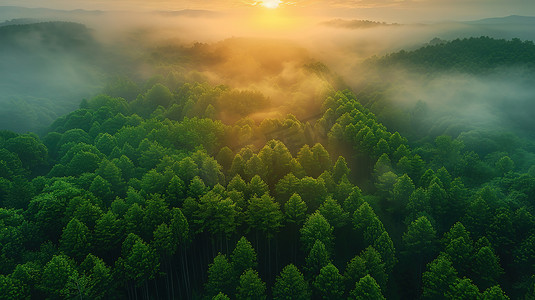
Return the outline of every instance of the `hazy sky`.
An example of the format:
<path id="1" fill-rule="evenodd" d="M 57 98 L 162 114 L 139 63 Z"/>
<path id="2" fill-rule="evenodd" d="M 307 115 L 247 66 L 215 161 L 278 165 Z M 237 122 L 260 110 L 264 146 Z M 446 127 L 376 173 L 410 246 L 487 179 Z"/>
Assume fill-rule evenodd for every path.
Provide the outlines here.
<path id="1" fill-rule="evenodd" d="M 323 1 L 315 0 L 280 0 L 282 8 L 304 14 L 312 14 L 316 16 L 320 16 L 351 18 L 364 18 L 384 21 L 399 22 L 438 22 L 448 20 L 471 20 L 481 18 L 506 16 L 514 14 L 519 15 L 535 15 L 535 7 L 534 0 L 327 0 Z M 46 0 L 4 0 L 1 5 L 11 5 L 31 7 L 43 7 L 60 9 L 141 10 L 147 9 L 156 10 L 205 9 L 216 10 L 226 10 L 245 9 L 260 4 L 261 0 L 159 0 Z"/>

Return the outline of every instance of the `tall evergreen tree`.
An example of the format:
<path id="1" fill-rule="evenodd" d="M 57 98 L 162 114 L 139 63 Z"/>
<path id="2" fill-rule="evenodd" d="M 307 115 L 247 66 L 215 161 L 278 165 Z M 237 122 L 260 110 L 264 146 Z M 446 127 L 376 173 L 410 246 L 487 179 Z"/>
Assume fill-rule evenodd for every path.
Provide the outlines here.
<path id="1" fill-rule="evenodd" d="M 279 276 L 278 275 L 272 290 L 272 295 L 274 300 L 280 300 L 284 299 L 291 300 L 303 300 L 310 299 L 311 294 L 310 292 L 308 283 L 305 281 L 303 276 L 297 267 L 291 264 L 284 267 Z"/>
<path id="2" fill-rule="evenodd" d="M 235 285 L 232 268 L 231 264 L 227 260 L 226 256 L 220 253 L 214 258 L 213 263 L 209 264 L 208 273 L 208 281 L 206 282 L 205 289 L 206 295 L 209 297 L 214 297 L 220 293 L 229 294 L 233 294 L 233 288 Z"/>
<path id="3" fill-rule="evenodd" d="M 252 269 L 256 268 L 257 262 L 257 258 L 256 253 L 251 244 L 245 237 L 241 237 L 237 243 L 231 255 L 231 262 L 234 272 L 236 276 L 242 275 L 244 271 L 248 269 Z"/>
<path id="4" fill-rule="evenodd" d="M 319 273 L 322 268 L 331 262 L 329 254 L 324 245 L 320 240 L 316 240 L 313 246 L 308 255 L 305 259 L 305 269 L 307 278 L 312 279 L 316 277 Z"/>
<path id="5" fill-rule="evenodd" d="M 314 280 L 313 285 L 318 294 L 322 299 L 331 299 L 333 300 L 342 298 L 345 292 L 344 279 L 337 268 L 333 264 L 329 263 L 321 269 L 319 273 Z"/>
<path id="6" fill-rule="evenodd" d="M 257 272 L 251 269 L 248 269 L 241 275 L 239 280 L 239 284 L 237 288 L 236 299 L 253 300 L 259 300 L 266 299 L 266 286 L 264 282 L 260 278 Z"/>
<path id="7" fill-rule="evenodd" d="M 457 277 L 457 271 L 453 267 L 451 262 L 446 256 L 440 256 L 428 264 L 427 271 L 423 275 L 423 299 L 447 299 L 446 294 L 450 292 L 450 288 L 456 283 Z"/>
<path id="8" fill-rule="evenodd" d="M 328 222 L 319 212 L 316 212 L 310 216 L 304 224 L 300 231 L 301 235 L 301 241 L 303 245 L 305 252 L 309 252 L 312 248 L 317 240 L 321 241 L 324 244 L 327 251 L 331 251 L 334 243 L 333 228 Z"/>
<path id="9" fill-rule="evenodd" d="M 365 275 L 367 276 L 362 277 L 359 281 L 355 283 L 355 288 L 350 292 L 351 298 L 349 299 L 364 300 L 377 300 L 386 299 L 382 294 L 381 289 L 373 277 L 369 275 Z"/>
<path id="10" fill-rule="evenodd" d="M 74 217 L 67 225 L 63 231 L 60 241 L 60 248 L 63 253 L 80 261 L 89 253 L 90 249 L 90 238 L 89 229 L 83 223 L 79 221 Z"/>

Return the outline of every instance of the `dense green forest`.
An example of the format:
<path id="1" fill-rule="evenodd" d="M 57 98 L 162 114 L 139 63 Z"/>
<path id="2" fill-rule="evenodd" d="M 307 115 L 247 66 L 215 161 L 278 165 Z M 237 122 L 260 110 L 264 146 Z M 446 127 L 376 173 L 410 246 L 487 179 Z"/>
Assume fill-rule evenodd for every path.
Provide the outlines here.
<path id="1" fill-rule="evenodd" d="M 531 41 L 523 41 L 517 38 L 510 40 L 498 39 L 482 36 L 484 37 L 459 39 L 451 41 L 444 41 L 437 38 L 433 39 L 427 46 L 411 51 L 402 50 L 383 57 L 370 59 L 379 66 L 388 67 L 395 65 L 402 65 L 418 72 L 431 73 L 439 71 L 450 70 L 474 73 L 479 73 L 486 72 L 501 67 L 513 67 L 518 66 L 531 69 L 535 68 L 535 44 Z"/>
<path id="2" fill-rule="evenodd" d="M 396 128 L 387 128 L 374 112 L 382 98 L 372 98 L 366 89 L 357 95 L 351 91 L 331 89 L 322 94 L 321 106 L 305 120 L 292 115 L 255 121 L 247 116 L 264 111 L 271 101 L 259 92 L 184 81 L 171 73 L 141 83 L 122 77 L 107 85 L 102 95 L 83 100 L 77 110 L 56 119 L 43 136 L 0 131 L 0 299 L 183 299 L 521 299 L 535 299 L 535 177 L 533 141 L 512 133 L 471 131 L 458 135 L 400 134 Z M 406 56 L 412 61 L 442 51 L 447 45 L 493 43 L 531 49 L 532 42 L 496 41 L 480 38 L 425 47 L 422 54 Z M 318 77 L 325 76 L 327 70 L 320 64 L 306 66 Z M 162 57 L 162 48 L 153 61 L 180 61 L 183 57 Z M 403 60 L 404 52 L 383 58 Z M 468 62 L 477 59 L 466 54 Z"/>

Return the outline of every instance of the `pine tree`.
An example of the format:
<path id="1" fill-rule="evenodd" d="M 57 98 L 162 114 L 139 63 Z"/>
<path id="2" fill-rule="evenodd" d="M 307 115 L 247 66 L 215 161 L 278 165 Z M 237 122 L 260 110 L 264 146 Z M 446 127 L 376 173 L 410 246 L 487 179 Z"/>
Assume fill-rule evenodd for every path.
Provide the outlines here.
<path id="1" fill-rule="evenodd" d="M 305 259 L 305 271 L 308 279 L 312 279 L 316 277 L 319 273 L 322 268 L 331 262 L 329 254 L 324 245 L 320 240 L 316 240 L 313 246 L 308 255 Z"/>
<path id="2" fill-rule="evenodd" d="M 245 237 L 241 237 L 237 243 L 231 255 L 231 262 L 235 275 L 237 276 L 241 275 L 244 271 L 248 269 L 252 269 L 256 268 L 257 262 L 257 257 L 256 253 L 251 244 Z"/>
<path id="3" fill-rule="evenodd" d="M 446 299 L 445 295 L 450 291 L 450 286 L 454 285 L 457 279 L 457 273 L 448 258 L 444 256 L 440 256 L 428 264 L 427 271 L 423 275 L 423 299 Z"/>
<path id="4" fill-rule="evenodd" d="M 399 177 L 397 182 L 394 184 L 392 192 L 391 201 L 389 208 L 390 211 L 397 214 L 402 214 L 404 211 L 409 201 L 410 196 L 411 196 L 415 189 L 415 187 L 410 177 L 406 174 L 402 175 L 404 176 Z"/>
<path id="5" fill-rule="evenodd" d="M 384 231 L 379 238 L 375 240 L 373 246 L 380 254 L 385 265 L 385 270 L 387 274 L 391 273 L 394 267 L 397 262 L 397 259 L 395 255 L 395 250 L 393 242 L 388 233 L 388 232 Z"/>
<path id="6" fill-rule="evenodd" d="M 360 300 L 379 300 L 386 299 L 382 294 L 381 289 L 373 277 L 368 274 L 360 279 L 359 281 L 355 283 L 355 288 L 351 291 L 350 296 L 351 294 L 351 299 Z"/>
<path id="7" fill-rule="evenodd" d="M 354 185 L 351 192 L 347 198 L 343 200 L 343 209 L 351 216 L 353 216 L 354 212 L 365 202 L 362 198 L 362 192 L 359 187 L 355 186 Z"/>
<path id="8" fill-rule="evenodd" d="M 283 268 L 279 276 L 277 276 L 275 283 L 272 290 L 272 295 L 274 300 L 305 300 L 310 299 L 310 292 L 308 284 L 299 270 L 292 263 Z"/>
<path id="9" fill-rule="evenodd" d="M 246 212 L 246 221 L 250 228 L 262 233 L 265 234 L 268 239 L 272 238 L 282 225 L 282 214 L 279 208 L 279 204 L 272 199 L 267 193 L 260 197 L 254 197 L 250 199 L 250 203 Z"/>
<path id="10" fill-rule="evenodd" d="M 406 233 L 403 234 L 403 240 L 405 247 L 410 255 L 417 257 L 420 257 L 423 262 L 427 261 L 431 257 L 435 250 L 436 244 L 436 232 L 432 225 L 426 217 L 422 216 L 410 224 Z"/>
<path id="11" fill-rule="evenodd" d="M 219 253 L 214 259 L 212 264 L 209 265 L 208 274 L 208 280 L 205 286 L 205 292 L 208 297 L 213 297 L 221 292 L 227 294 L 232 294 L 235 283 L 233 279 L 233 273 L 231 264 L 227 260 L 226 256 Z"/>
<path id="12" fill-rule="evenodd" d="M 70 295 L 65 295 L 66 289 L 70 281 L 77 279 L 79 275 L 74 266 L 74 262 L 64 255 L 53 256 L 51 260 L 44 266 L 41 279 L 41 288 L 49 295 L 56 298 L 61 298 L 65 296 L 72 296 Z"/>
<path id="13" fill-rule="evenodd" d="M 333 168 L 333 180 L 337 183 L 345 176 L 349 176 L 350 169 L 348 167 L 345 159 L 343 156 L 339 156 Z"/>
<path id="14" fill-rule="evenodd" d="M 324 217 L 318 212 L 316 212 L 310 216 L 304 224 L 300 231 L 301 235 L 301 241 L 304 248 L 305 252 L 309 252 L 313 247 L 316 240 L 320 240 L 326 247 L 327 251 L 331 251 L 334 242 L 333 229 L 332 227 Z"/>
<path id="15" fill-rule="evenodd" d="M 306 215 L 307 208 L 306 204 L 296 192 L 290 198 L 284 205 L 284 213 L 286 222 L 298 225 L 300 225 L 304 222 Z"/>
<path id="16" fill-rule="evenodd" d="M 239 280 L 239 284 L 237 288 L 236 299 L 253 300 L 259 300 L 266 299 L 266 286 L 264 282 L 260 279 L 257 272 L 251 269 L 248 269 L 241 275 Z"/>
<path id="17" fill-rule="evenodd" d="M 486 289 L 497 284 L 499 278 L 504 272 L 501 266 L 500 267 L 499 259 L 490 247 L 486 246 L 479 249 L 479 251 L 475 254 L 474 259 L 472 270 L 476 276 L 474 279 L 477 285 L 482 289 Z"/>
<path id="18" fill-rule="evenodd" d="M 343 296 L 345 291 L 344 280 L 343 276 L 339 272 L 339 271 L 333 264 L 329 263 L 321 269 L 319 273 L 314 280 L 313 285 L 319 296 L 323 299 L 333 299 L 331 300 L 341 299 Z"/>
<path id="19" fill-rule="evenodd" d="M 366 242 L 370 244 L 380 237 L 381 234 L 385 231 L 384 226 L 368 203 L 364 202 L 355 212 L 353 216 L 353 221 L 354 227 L 358 230 L 362 230 L 364 234 L 364 238 Z"/>
<path id="20" fill-rule="evenodd" d="M 385 265 L 379 253 L 373 246 L 368 246 L 361 254 L 361 256 L 365 262 L 367 274 L 371 275 L 376 281 L 382 289 L 385 289 L 388 280 L 388 276 L 385 270 Z"/>
<path id="21" fill-rule="evenodd" d="M 344 280 L 345 278 L 347 288 L 351 290 L 354 288 L 356 282 L 357 282 L 363 277 L 367 275 L 368 273 L 366 266 L 366 262 L 364 258 L 363 259 L 361 255 L 357 255 L 349 261 L 346 267 L 344 274 Z"/>
<path id="22" fill-rule="evenodd" d="M 463 279 L 458 279 L 454 285 L 450 287 L 450 291 L 447 292 L 446 295 L 449 299 L 458 299 L 475 300 L 479 300 L 481 297 L 478 287 L 474 285 L 470 279 L 465 278 Z"/>
<path id="23" fill-rule="evenodd" d="M 327 220 L 334 228 L 339 228 L 343 226 L 348 222 L 349 216 L 342 208 L 338 202 L 331 197 L 327 197 L 324 202 L 319 208 L 319 211 Z"/>
<path id="24" fill-rule="evenodd" d="M 60 241 L 60 248 L 63 253 L 80 261 L 89 253 L 90 249 L 89 234 L 89 230 L 86 225 L 79 221 L 74 217 L 67 225 L 63 231 Z"/>
<path id="25" fill-rule="evenodd" d="M 485 300 L 508 300 L 510 299 L 503 291 L 499 285 L 496 285 L 485 290 L 482 295 L 482 299 Z"/>
<path id="26" fill-rule="evenodd" d="M 269 192 L 269 189 L 266 183 L 262 180 L 260 176 L 256 175 L 250 180 L 250 181 L 247 187 L 247 196 L 250 197 L 260 197 Z"/>

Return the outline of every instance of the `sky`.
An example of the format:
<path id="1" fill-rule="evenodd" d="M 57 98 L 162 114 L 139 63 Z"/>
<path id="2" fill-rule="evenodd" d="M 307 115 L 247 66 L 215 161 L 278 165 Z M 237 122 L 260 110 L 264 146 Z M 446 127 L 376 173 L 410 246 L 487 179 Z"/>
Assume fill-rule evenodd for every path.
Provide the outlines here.
<path id="1" fill-rule="evenodd" d="M 28 7 L 40 7 L 60 9 L 117 10 L 168 10 L 201 9 L 219 11 L 247 10 L 256 6 L 260 6 L 263 1 L 280 2 L 279 9 L 285 9 L 297 14 L 302 14 L 326 17 L 355 18 L 392 22 L 432 22 L 473 20 L 490 17 L 501 17 L 511 15 L 522 15 L 535 16 L 535 6 L 532 0 L 327 0 L 323 1 L 315 0 L 196 0 L 91 0 L 3 0 L 1 5 L 8 5 Z"/>

